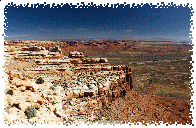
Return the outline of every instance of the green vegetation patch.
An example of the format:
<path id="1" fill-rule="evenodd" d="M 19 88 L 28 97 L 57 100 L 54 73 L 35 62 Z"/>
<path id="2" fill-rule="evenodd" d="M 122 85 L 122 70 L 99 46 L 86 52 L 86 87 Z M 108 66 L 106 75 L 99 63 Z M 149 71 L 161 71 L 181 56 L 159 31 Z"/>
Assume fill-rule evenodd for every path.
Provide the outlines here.
<path id="1" fill-rule="evenodd" d="M 31 107 L 27 107 L 25 110 L 25 113 L 28 118 L 31 118 L 36 116 L 37 112 L 35 108 Z"/>
<path id="2" fill-rule="evenodd" d="M 54 91 L 55 89 L 55 87 L 54 86 L 50 86 L 50 89 Z"/>
<path id="3" fill-rule="evenodd" d="M 36 81 L 36 84 L 40 84 L 44 83 L 44 82 L 43 78 L 39 77 Z"/>
<path id="4" fill-rule="evenodd" d="M 14 90 L 10 89 L 6 91 L 8 92 L 5 94 L 13 95 L 13 91 Z"/>

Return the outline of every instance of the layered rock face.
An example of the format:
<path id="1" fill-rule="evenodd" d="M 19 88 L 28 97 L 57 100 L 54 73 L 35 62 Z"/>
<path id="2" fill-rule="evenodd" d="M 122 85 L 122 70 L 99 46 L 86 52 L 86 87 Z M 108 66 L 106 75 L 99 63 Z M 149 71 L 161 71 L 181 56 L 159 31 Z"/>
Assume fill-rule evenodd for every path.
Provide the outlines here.
<path id="1" fill-rule="evenodd" d="M 8 79 L 8 83 L 5 87 L 5 92 L 11 88 L 13 91 L 13 95 L 6 94 L 7 103 L 5 120 L 9 122 L 15 122 L 26 123 L 30 122 L 32 123 L 55 122 L 63 121 L 67 120 L 70 116 L 90 115 L 92 117 L 98 108 L 105 102 L 103 97 L 109 97 L 111 100 L 118 97 L 125 96 L 126 91 L 133 88 L 132 79 L 132 71 L 130 67 L 121 65 L 117 66 L 111 66 L 106 58 L 88 58 L 84 56 L 82 52 L 74 51 L 70 52 L 68 56 L 62 56 L 60 47 L 54 47 L 47 50 L 43 47 L 38 47 L 34 45 L 25 46 L 16 44 L 5 48 L 6 56 L 6 68 L 5 72 Z M 38 110 L 36 117 L 29 119 L 24 115 L 24 111 L 30 105 Z M 35 80 L 39 77 L 42 77 L 45 82 L 41 84 L 37 84 Z M 11 118 L 14 112 L 12 111 L 17 111 L 14 118 Z"/>

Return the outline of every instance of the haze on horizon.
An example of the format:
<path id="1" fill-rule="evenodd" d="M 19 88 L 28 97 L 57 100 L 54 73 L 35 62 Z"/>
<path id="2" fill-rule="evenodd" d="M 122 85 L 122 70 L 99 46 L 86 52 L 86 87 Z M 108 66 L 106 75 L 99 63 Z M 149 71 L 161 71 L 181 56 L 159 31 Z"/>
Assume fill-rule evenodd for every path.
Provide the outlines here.
<path id="1" fill-rule="evenodd" d="M 190 21 L 192 13 L 190 9 L 187 4 L 184 8 L 183 6 L 165 5 L 161 8 L 159 7 L 155 9 L 156 5 L 152 6 L 148 4 L 144 4 L 142 7 L 134 5 L 134 9 L 132 5 L 118 5 L 117 9 L 115 4 L 113 7 L 106 7 L 95 5 L 91 2 L 91 5 L 84 5 L 79 8 L 74 8 L 77 6 L 68 4 L 60 5 L 50 7 L 50 5 L 36 4 L 33 6 L 37 8 L 29 7 L 17 6 L 12 3 L 4 8 L 6 20 L 5 21 L 6 25 L 5 36 L 4 40 L 49 40 L 92 39 L 115 39 L 152 40 L 179 41 L 191 41 L 190 37 Z"/>

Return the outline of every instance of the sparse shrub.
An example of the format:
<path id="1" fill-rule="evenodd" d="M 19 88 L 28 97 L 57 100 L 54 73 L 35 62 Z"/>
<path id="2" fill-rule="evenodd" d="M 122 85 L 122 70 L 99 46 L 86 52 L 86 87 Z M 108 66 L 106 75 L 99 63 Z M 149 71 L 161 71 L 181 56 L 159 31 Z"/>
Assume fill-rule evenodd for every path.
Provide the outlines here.
<path id="1" fill-rule="evenodd" d="M 57 87 L 58 84 L 59 86 L 60 82 L 59 80 L 55 80 L 51 82 L 55 88 L 56 87 Z"/>
<path id="2" fill-rule="evenodd" d="M 36 84 L 40 84 L 44 83 L 44 80 L 40 77 L 36 80 Z"/>
<path id="3" fill-rule="evenodd" d="M 149 80 L 149 84 L 148 82 L 149 85 L 153 83 L 151 82 L 154 80 L 150 79 Z"/>
<path id="4" fill-rule="evenodd" d="M 52 52 L 58 52 L 58 47 L 55 47 L 50 50 Z"/>
<path id="5" fill-rule="evenodd" d="M 55 93 L 54 91 L 53 95 L 57 95 L 56 91 Z"/>
<path id="6" fill-rule="evenodd" d="M 66 88 L 68 85 L 65 81 L 62 85 L 62 86 Z"/>
<path id="7" fill-rule="evenodd" d="M 11 89 L 9 89 L 6 94 L 13 95 L 13 90 Z"/>
<path id="8" fill-rule="evenodd" d="M 54 91 L 56 89 L 52 86 L 50 86 L 50 89 Z"/>
<path id="9" fill-rule="evenodd" d="M 9 80 L 13 80 L 13 76 L 11 76 L 10 75 Z"/>
<path id="10" fill-rule="evenodd" d="M 31 107 L 27 107 L 27 109 L 25 109 L 25 113 L 28 118 L 31 118 L 36 116 L 37 112 L 35 108 Z"/>

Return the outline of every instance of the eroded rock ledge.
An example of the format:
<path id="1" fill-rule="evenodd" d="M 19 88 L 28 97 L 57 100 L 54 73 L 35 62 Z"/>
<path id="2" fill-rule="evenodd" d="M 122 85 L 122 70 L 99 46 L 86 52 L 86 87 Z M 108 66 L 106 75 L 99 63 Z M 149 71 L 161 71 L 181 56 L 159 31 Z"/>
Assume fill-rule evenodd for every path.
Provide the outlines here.
<path id="1" fill-rule="evenodd" d="M 30 46 L 26 47 L 22 45 L 14 45 L 12 46 L 6 47 L 6 72 L 8 80 L 8 83 L 5 88 L 5 92 L 9 89 L 13 89 L 13 95 L 6 94 L 7 105 L 5 115 L 5 121 L 12 123 L 16 122 L 25 123 L 33 123 L 56 122 L 67 120 L 70 115 L 74 116 L 89 115 L 93 118 L 94 113 L 105 103 L 104 97 L 108 97 L 111 100 L 118 97 L 123 97 L 127 91 L 133 88 L 132 79 L 132 71 L 131 67 L 122 65 L 115 66 L 109 65 L 107 58 L 88 58 L 84 56 L 82 52 L 74 51 L 70 52 L 68 56 L 62 56 L 60 47 L 53 47 L 51 51 L 47 50 L 43 47 Z M 36 117 L 29 119 L 25 116 L 24 111 L 30 105 L 38 110 Z M 42 77 L 44 79 L 44 83 L 40 84 L 36 84 L 35 82 L 38 77 Z"/>

